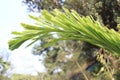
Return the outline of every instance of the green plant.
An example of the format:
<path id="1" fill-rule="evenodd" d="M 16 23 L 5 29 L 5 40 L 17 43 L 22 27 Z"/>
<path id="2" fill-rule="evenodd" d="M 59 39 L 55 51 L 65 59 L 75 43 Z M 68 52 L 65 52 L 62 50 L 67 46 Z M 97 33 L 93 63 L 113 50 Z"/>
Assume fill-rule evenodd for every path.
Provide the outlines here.
<path id="1" fill-rule="evenodd" d="M 56 8 L 53 12 L 49 12 L 45 10 L 42 11 L 42 15 L 39 17 L 35 17 L 30 15 L 31 18 L 37 21 L 35 25 L 26 24 L 22 23 L 21 25 L 25 28 L 25 30 L 21 32 L 11 32 L 17 36 L 9 41 L 9 46 L 11 50 L 13 50 L 17 48 L 26 41 L 31 39 L 33 41 L 28 46 L 33 43 L 42 38 L 47 37 L 51 35 L 53 35 L 53 33 L 58 35 L 58 38 L 55 38 L 51 39 L 49 45 L 48 44 L 45 46 L 48 46 L 58 41 L 63 40 L 80 40 L 88 42 L 94 45 L 98 46 L 107 50 L 112 53 L 117 55 L 120 56 L 120 34 L 114 31 L 113 29 L 109 30 L 108 28 L 104 27 L 101 26 L 99 22 L 94 20 L 93 18 L 88 16 L 84 17 L 81 17 L 77 12 L 73 10 L 69 11 L 68 9 L 63 8 L 64 10 L 63 12 L 57 9 Z"/>

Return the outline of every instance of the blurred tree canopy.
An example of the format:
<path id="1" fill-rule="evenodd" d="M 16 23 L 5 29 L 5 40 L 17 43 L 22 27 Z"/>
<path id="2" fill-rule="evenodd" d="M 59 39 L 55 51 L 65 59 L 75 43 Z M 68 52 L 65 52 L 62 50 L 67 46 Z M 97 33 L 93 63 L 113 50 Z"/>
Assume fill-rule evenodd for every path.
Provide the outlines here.
<path id="1" fill-rule="evenodd" d="M 85 42 L 78 41 L 74 40 L 65 41 L 61 41 L 52 46 L 45 48 L 43 46 L 48 43 L 51 37 L 52 36 L 45 38 L 44 38 L 40 40 L 40 44 L 36 44 L 33 49 L 33 54 L 43 56 L 44 60 L 43 59 L 43 64 L 44 64 L 46 68 L 48 73 L 43 73 L 44 75 L 43 80 L 85 80 L 89 79 L 90 80 L 113 80 L 110 76 L 114 77 L 116 79 L 114 80 L 119 80 L 120 78 L 117 76 L 120 76 L 119 69 L 120 65 L 119 62 L 119 58 L 115 56 L 110 54 L 105 50 L 87 43 Z M 110 29 L 114 29 L 115 31 L 119 31 L 119 29 L 117 26 L 120 22 L 119 18 L 120 16 L 120 1 L 118 0 L 23 0 L 22 2 L 28 6 L 27 10 L 31 12 L 41 12 L 41 10 L 46 9 L 51 12 L 53 9 L 57 8 L 62 10 L 62 6 L 63 6 L 69 9 L 73 9 L 77 11 L 81 16 L 93 16 L 94 19 L 100 21 L 103 26 L 107 26 Z M 111 69 L 109 72 L 107 69 L 107 68 Z M 103 62 L 106 62 L 104 66 L 103 63 Z M 114 71 L 111 70 L 115 69 L 114 70 Z"/>
<path id="2" fill-rule="evenodd" d="M 7 73 L 6 72 L 9 67 L 9 63 L 2 60 L 4 59 L 0 58 L 0 79 L 3 80 L 8 80 L 10 79 L 6 76 L 3 75 Z"/>

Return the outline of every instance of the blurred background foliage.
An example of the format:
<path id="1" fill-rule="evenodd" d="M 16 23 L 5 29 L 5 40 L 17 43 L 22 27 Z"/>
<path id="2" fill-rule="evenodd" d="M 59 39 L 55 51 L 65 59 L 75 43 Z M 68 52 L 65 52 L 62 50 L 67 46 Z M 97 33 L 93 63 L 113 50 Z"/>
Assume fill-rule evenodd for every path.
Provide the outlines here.
<path id="1" fill-rule="evenodd" d="M 10 62 L 4 61 L 1 57 L 0 60 L 0 79 L 3 80 L 9 80 L 9 78 L 3 75 L 7 74 L 6 73 L 7 69 L 8 69 L 10 64 L 8 63 Z"/>
<path id="2" fill-rule="evenodd" d="M 110 54 L 109 55 L 107 51 L 98 47 L 92 45 L 85 42 L 77 41 L 76 40 L 62 41 L 52 46 L 45 48 L 43 48 L 44 45 L 48 43 L 51 37 L 47 37 L 49 38 L 46 38 L 39 40 L 39 44 L 37 44 L 33 47 L 33 51 L 32 49 L 34 55 L 39 55 L 43 57 L 43 63 L 46 68 L 47 72 L 43 73 L 39 73 L 39 75 L 35 77 L 34 76 L 26 75 L 22 75 L 16 74 L 12 76 L 11 80 L 120 80 L 120 62 L 119 57 Z M 68 9 L 73 9 L 77 11 L 81 16 L 93 16 L 94 19 L 99 21 L 103 26 L 107 26 L 110 29 L 114 29 L 115 31 L 119 31 L 119 28 L 117 27 L 120 22 L 120 0 L 24 0 L 21 2 L 27 6 L 27 10 L 28 12 L 39 13 L 44 9 L 51 11 L 56 8 L 61 9 L 62 9 L 62 6 L 66 7 Z"/>
<path id="3" fill-rule="evenodd" d="M 9 80 L 8 76 L 6 76 L 7 72 L 8 68 L 9 70 L 10 62 L 8 60 L 8 58 L 10 54 L 10 53 L 7 49 L 3 49 L 1 50 L 0 51 L 0 80 Z"/>

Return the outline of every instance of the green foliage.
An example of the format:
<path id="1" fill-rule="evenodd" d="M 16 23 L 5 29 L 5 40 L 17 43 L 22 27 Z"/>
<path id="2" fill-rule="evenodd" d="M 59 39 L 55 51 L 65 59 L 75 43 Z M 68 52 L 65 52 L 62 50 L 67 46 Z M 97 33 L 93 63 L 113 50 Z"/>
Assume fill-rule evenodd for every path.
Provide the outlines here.
<path id="1" fill-rule="evenodd" d="M 32 18 L 36 20 L 37 21 L 37 25 L 34 26 L 26 24 L 22 24 L 22 25 L 25 29 L 25 31 L 21 32 L 14 32 L 14 34 L 18 34 L 16 35 L 18 36 L 9 41 L 9 46 L 11 50 L 13 50 L 19 47 L 21 44 L 30 39 L 34 40 L 32 41 L 34 42 L 42 38 L 52 35 L 51 32 L 55 32 L 59 37 L 60 38 L 54 38 L 49 42 L 51 43 L 56 42 L 62 40 L 80 40 L 88 42 L 94 45 L 96 45 L 105 49 L 117 55 L 119 55 L 120 53 L 120 48 L 119 44 L 120 40 L 120 34 L 111 29 L 110 31 L 107 27 L 103 27 L 98 23 L 100 22 L 95 21 L 93 18 L 88 16 L 84 17 L 80 17 L 80 16 L 77 12 L 73 10 L 69 11 L 69 10 L 64 8 L 64 12 L 60 11 L 61 10 L 56 9 L 52 12 L 50 14 L 48 11 L 44 10 L 42 12 L 42 16 L 38 17 L 30 16 Z"/>
<path id="2" fill-rule="evenodd" d="M 56 79 L 56 77 L 61 77 L 60 80 L 65 80 L 66 78 L 64 77 L 70 77 L 68 80 L 78 79 L 78 80 L 82 80 L 84 79 L 81 75 L 81 70 L 77 70 L 80 68 L 76 67 L 76 64 L 71 64 L 76 62 L 72 60 L 73 58 L 79 62 L 82 66 L 80 67 L 84 67 L 83 71 L 86 67 L 92 68 L 93 72 L 91 71 L 90 71 L 90 75 L 92 73 L 96 75 L 98 75 L 97 76 L 91 79 L 92 76 L 89 77 L 90 80 L 111 80 L 114 75 L 115 75 L 116 80 L 119 80 L 119 63 L 119 59 L 105 51 L 106 52 L 102 51 L 102 52 L 98 50 L 97 53 L 99 53 L 101 59 L 101 56 L 104 58 L 100 60 L 94 56 L 93 55 L 94 51 L 96 51 L 95 46 L 89 44 L 85 44 L 87 43 L 81 45 L 78 40 L 66 41 L 59 41 L 58 43 L 51 46 L 50 43 L 50 47 L 44 48 L 44 45 L 49 43 L 51 41 L 52 36 L 49 36 L 49 39 L 48 37 L 44 38 L 43 37 L 41 41 L 40 39 L 40 45 L 36 46 L 35 46 L 33 54 L 42 55 L 44 56 L 44 58 L 43 62 L 48 71 L 48 73 L 52 73 L 57 68 L 55 67 L 59 67 L 63 70 L 67 70 L 65 71 L 63 71 L 64 74 L 59 73 L 59 75 L 58 76 L 54 76 L 57 74 L 47 75 L 46 74 L 45 80 L 48 79 L 46 80 Z M 39 12 L 40 10 L 45 9 L 51 12 L 54 8 L 58 8 L 61 9 L 61 6 L 65 6 L 66 8 L 70 10 L 73 9 L 79 13 L 79 14 L 84 16 L 91 15 L 94 19 L 99 21 L 102 25 L 104 25 L 110 29 L 112 28 L 113 29 L 117 31 L 118 31 L 117 24 L 120 23 L 119 18 L 120 14 L 120 5 L 119 0 L 66 0 L 62 2 L 62 0 L 39 0 L 41 1 L 35 0 L 24 0 L 22 1 L 26 1 L 27 6 L 30 11 L 36 12 L 36 8 L 37 8 Z M 65 56 L 70 54 L 75 55 L 68 60 Z M 94 65 L 95 64 L 103 64 L 105 65 L 102 67 Z M 100 70 L 97 70 L 97 74 L 94 70 L 100 68 Z M 107 70 L 106 72 L 106 68 L 109 68 L 110 70 Z M 89 63 L 85 66 L 83 65 L 87 63 Z M 96 61 L 97 59 L 97 63 L 96 63 L 93 62 Z M 66 64 L 64 61 L 64 60 L 66 61 L 67 60 Z M 103 62 L 106 62 L 107 60 L 107 63 L 106 64 Z M 76 78 L 79 77 L 80 75 L 80 79 Z M 46 52 L 46 55 L 43 53 Z M 94 64 L 93 64 L 91 62 L 95 63 Z M 112 68 L 114 70 L 111 70 Z M 51 49 L 52 46 L 52 51 Z M 88 71 L 89 71 L 89 70 L 85 70 Z M 82 46 L 82 50 L 81 48 Z M 67 52 L 66 50 L 67 48 Z M 112 73 L 112 77 L 111 75 Z M 34 7 L 35 6 L 37 7 Z M 39 21 L 39 18 L 38 19 Z M 81 41 L 80 42 L 81 44 Z M 106 65 L 107 64 L 107 66 Z"/>
<path id="3" fill-rule="evenodd" d="M 45 68 L 46 66 L 48 70 L 48 74 L 46 74 L 45 80 L 52 79 L 56 79 L 56 77 L 64 77 L 65 79 L 74 78 L 76 74 L 87 73 L 84 71 L 87 65 L 86 66 L 82 65 L 85 64 L 81 62 L 82 59 L 85 61 L 84 57 L 88 57 L 86 56 L 85 55 L 81 60 L 80 57 L 80 51 L 75 52 L 71 52 L 72 49 L 76 50 L 75 49 L 76 46 L 68 50 L 68 52 L 65 52 L 65 50 L 62 50 L 68 47 L 68 44 L 66 47 L 59 45 L 62 44 L 61 40 L 74 40 L 79 41 L 79 40 L 88 42 L 92 44 L 96 45 L 105 49 L 112 53 L 118 55 L 119 57 L 119 48 L 120 48 L 118 44 L 120 44 L 119 41 L 119 33 L 115 32 L 113 29 L 109 30 L 108 28 L 104 27 L 101 26 L 98 21 L 96 21 L 91 17 L 88 16 L 84 17 L 80 17 L 80 15 L 73 10 L 70 11 L 64 8 L 64 11 L 59 11 L 61 10 L 56 9 L 52 12 L 49 12 L 45 10 L 42 11 L 42 15 L 40 17 L 30 16 L 32 19 L 36 20 L 36 24 L 34 25 L 26 24 L 22 23 L 22 26 L 26 29 L 22 32 L 13 32 L 17 37 L 10 41 L 9 43 L 13 43 L 15 44 L 11 44 L 10 47 L 11 49 L 15 49 L 20 46 L 23 42 L 24 40 L 26 41 L 30 39 L 34 42 L 31 43 L 33 43 L 39 39 L 48 40 L 45 42 L 46 46 L 40 46 L 43 48 L 39 48 L 40 51 L 46 49 L 44 50 L 48 50 L 48 48 L 46 47 L 50 46 L 59 41 L 59 44 L 52 46 L 53 48 L 53 50 L 46 54 L 44 61 Z M 100 75 L 97 80 L 105 79 L 109 79 L 109 71 L 105 72 L 107 73 Z M 58 74 L 53 74 L 54 72 L 58 67 L 62 69 L 62 70 L 63 71 Z M 70 53 L 72 53 L 72 58 L 68 59 L 65 56 Z M 100 72 L 98 69 L 98 71 L 95 75 L 102 73 L 101 70 L 102 69 L 100 66 Z M 81 69 L 77 66 L 81 65 L 81 63 L 83 68 Z M 57 34 L 57 38 L 52 36 L 55 34 Z M 77 64 L 76 61 L 78 61 L 79 65 L 75 65 Z M 83 78 L 81 75 L 79 76 L 82 78 Z M 66 77 L 65 76 L 65 75 L 69 75 Z M 77 46 L 77 48 L 81 48 L 79 47 Z M 16 41 L 17 43 L 13 42 Z M 87 52 L 90 53 L 90 51 Z M 71 77 L 67 78 L 69 76 Z M 69 42 L 72 43 L 74 42 Z M 57 57 L 56 55 L 57 53 Z"/>

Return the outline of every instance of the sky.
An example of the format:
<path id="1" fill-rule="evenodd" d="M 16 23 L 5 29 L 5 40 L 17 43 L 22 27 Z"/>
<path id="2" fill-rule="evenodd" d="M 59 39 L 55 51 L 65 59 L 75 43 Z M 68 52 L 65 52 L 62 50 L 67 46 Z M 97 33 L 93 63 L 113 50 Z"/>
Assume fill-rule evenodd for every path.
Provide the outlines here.
<path id="1" fill-rule="evenodd" d="M 12 31 L 18 31 L 23 30 L 21 26 L 20 25 L 21 22 L 31 23 L 33 21 L 28 18 L 28 15 L 26 11 L 27 11 L 25 5 L 23 7 L 23 3 L 22 5 L 21 0 L 1 0 L 0 5 L 0 11 L 1 9 L 0 14 L 0 54 L 3 54 L 5 58 L 5 55 L 9 54 L 9 57 L 8 59 L 11 63 L 12 66 L 10 70 L 9 69 L 9 73 L 14 73 L 29 74 L 36 75 L 38 70 L 38 72 L 46 71 L 45 70 L 45 69 L 41 62 L 39 60 L 39 56 L 33 56 L 35 55 L 31 54 L 31 50 L 33 46 L 26 48 L 24 48 L 27 43 L 25 44 L 21 47 L 20 48 L 13 51 L 9 51 L 8 48 L 8 43 L 7 45 L 9 38 L 10 40 L 13 36 L 11 34 Z M 12 53 L 10 54 L 8 53 Z M 12 72 L 11 70 L 12 68 Z"/>

